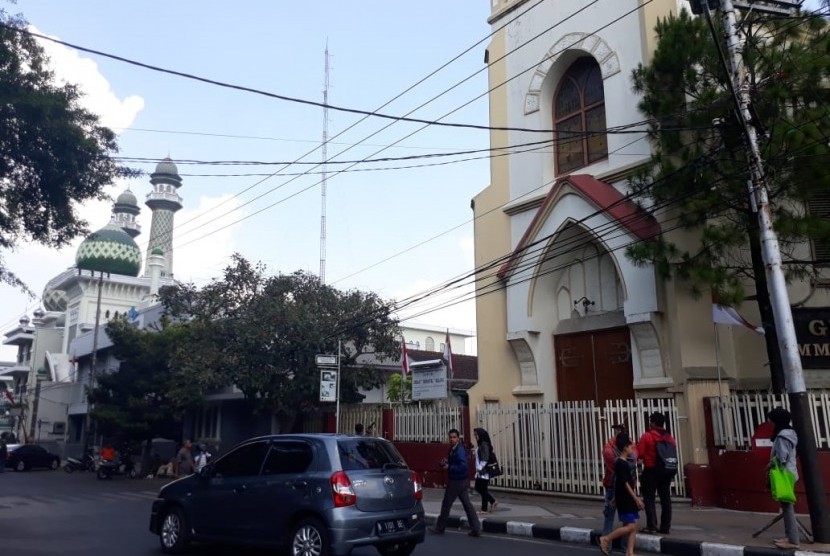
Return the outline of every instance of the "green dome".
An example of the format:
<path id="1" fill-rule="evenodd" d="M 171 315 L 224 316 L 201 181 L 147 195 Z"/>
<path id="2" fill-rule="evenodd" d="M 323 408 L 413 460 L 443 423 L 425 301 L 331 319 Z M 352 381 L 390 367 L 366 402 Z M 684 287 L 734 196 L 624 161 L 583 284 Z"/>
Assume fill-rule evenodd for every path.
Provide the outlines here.
<path id="1" fill-rule="evenodd" d="M 158 255 L 162 256 L 164 255 L 164 251 L 159 247 L 154 247 L 151 251 L 150 255 Z"/>
<path id="2" fill-rule="evenodd" d="M 141 267 L 141 252 L 135 241 L 126 233 L 116 226 L 110 224 L 89 235 L 80 246 L 76 255 L 76 266 L 81 269 L 137 277 Z"/>

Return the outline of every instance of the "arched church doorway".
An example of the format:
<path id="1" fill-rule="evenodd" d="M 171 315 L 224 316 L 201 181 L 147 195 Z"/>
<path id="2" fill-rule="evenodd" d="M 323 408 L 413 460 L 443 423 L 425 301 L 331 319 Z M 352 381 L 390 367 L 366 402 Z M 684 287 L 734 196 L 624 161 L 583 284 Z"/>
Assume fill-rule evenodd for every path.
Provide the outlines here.
<path id="1" fill-rule="evenodd" d="M 598 404 L 603 404 L 606 400 L 633 399 L 634 395 L 630 335 L 627 327 L 623 327 L 554 336 L 558 397 L 559 401 L 580 401 L 593 400 Z"/>

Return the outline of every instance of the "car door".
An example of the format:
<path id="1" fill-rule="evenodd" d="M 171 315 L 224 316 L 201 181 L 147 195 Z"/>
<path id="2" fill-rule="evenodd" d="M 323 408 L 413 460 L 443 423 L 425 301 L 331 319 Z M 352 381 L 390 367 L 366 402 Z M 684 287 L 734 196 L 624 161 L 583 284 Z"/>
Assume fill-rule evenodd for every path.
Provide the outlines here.
<path id="1" fill-rule="evenodd" d="M 309 472 L 314 460 L 314 448 L 310 442 L 302 440 L 273 440 L 261 472 L 261 480 L 251 488 L 255 491 L 252 498 L 257 504 L 255 531 L 253 533 L 257 539 L 271 543 L 282 543 L 290 534 L 289 528 L 292 516 L 300 510 L 312 506 L 312 483 Z"/>
<path id="2" fill-rule="evenodd" d="M 31 446 L 31 466 L 34 468 L 41 468 L 49 466 L 48 456 L 48 452 L 44 448 L 40 446 Z"/>
<path id="3" fill-rule="evenodd" d="M 190 505 L 193 527 L 197 534 L 207 537 L 250 540 L 256 518 L 257 505 L 252 496 L 252 487 L 259 479 L 260 470 L 269 447 L 266 441 L 255 441 L 240 446 L 219 459 L 210 468 L 209 478 L 200 478 L 195 483 L 190 498 Z"/>

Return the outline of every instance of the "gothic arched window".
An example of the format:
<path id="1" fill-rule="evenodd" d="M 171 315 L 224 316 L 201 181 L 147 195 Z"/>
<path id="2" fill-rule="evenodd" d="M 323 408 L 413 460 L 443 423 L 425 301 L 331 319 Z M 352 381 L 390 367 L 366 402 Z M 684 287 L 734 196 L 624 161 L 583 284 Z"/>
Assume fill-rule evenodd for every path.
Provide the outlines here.
<path id="1" fill-rule="evenodd" d="M 431 337 L 427 337 L 425 341 L 425 347 L 426 351 L 434 351 L 434 339 Z"/>
<path id="2" fill-rule="evenodd" d="M 608 157 L 603 80 L 598 63 L 591 56 L 579 59 L 568 68 L 560 82 L 553 101 L 553 119 L 554 117 L 556 170 L 559 175 Z"/>

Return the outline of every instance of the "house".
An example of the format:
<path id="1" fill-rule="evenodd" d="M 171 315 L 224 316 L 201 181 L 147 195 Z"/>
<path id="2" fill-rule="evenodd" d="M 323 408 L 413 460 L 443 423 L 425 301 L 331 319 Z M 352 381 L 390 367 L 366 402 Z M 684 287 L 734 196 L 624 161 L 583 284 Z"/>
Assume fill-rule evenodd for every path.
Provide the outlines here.
<path id="1" fill-rule="evenodd" d="M 505 148 L 532 140 L 518 129 L 551 130 L 552 149 L 491 158 L 491 182 L 473 199 L 477 262 L 504 260 L 497 274 L 479 273 L 477 287 L 491 293 L 476 299 L 479 381 L 470 391 L 471 405 L 560 402 L 586 400 L 601 404 L 609 400 L 640 398 L 671 398 L 677 403 L 685 462 L 705 463 L 703 397 L 727 394 L 730 390 L 770 387 L 764 338 L 746 327 L 714 327 L 711 298 L 693 295 L 683 281 L 661 279 L 653 267 L 633 264 L 624 254 L 627 246 L 661 232 L 683 241 L 682 231 L 669 229 L 627 198 L 627 178 L 649 159 L 650 147 L 637 105 L 631 79 L 632 69 L 648 62 L 656 44 L 654 23 L 688 4 L 677 0 L 591 2 L 587 0 L 528 2 L 524 0 L 493 0 L 488 21 L 494 32 L 486 51 L 489 62 L 491 148 Z M 830 284 L 826 267 L 819 281 L 792 280 L 789 298 L 802 302 L 807 321 L 827 322 L 830 317 Z M 808 387 L 827 387 L 829 361 L 826 357 L 815 369 L 804 369 Z M 740 309 L 749 322 L 759 323 L 757 309 L 749 302 Z M 627 134 L 586 132 L 626 127 Z"/>

